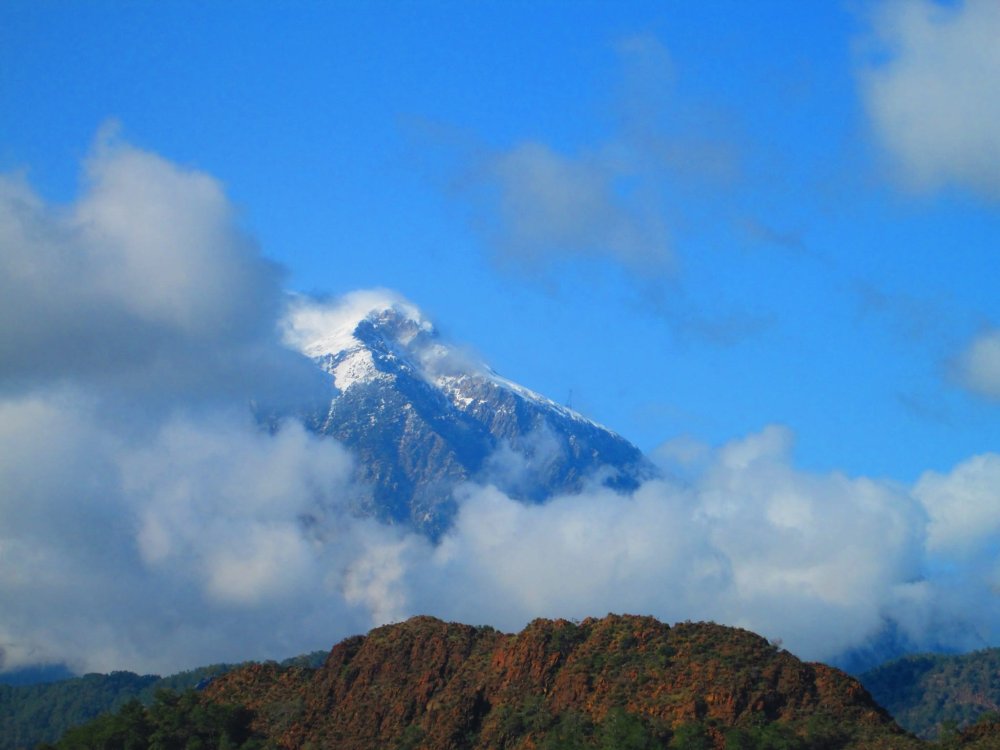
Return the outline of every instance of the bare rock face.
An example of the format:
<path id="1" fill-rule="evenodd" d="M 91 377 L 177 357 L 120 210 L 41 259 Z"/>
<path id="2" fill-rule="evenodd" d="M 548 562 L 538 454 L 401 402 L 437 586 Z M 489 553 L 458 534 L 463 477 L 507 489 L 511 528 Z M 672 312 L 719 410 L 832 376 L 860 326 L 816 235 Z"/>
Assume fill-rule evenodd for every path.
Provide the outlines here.
<path id="1" fill-rule="evenodd" d="M 666 625 L 650 617 L 611 616 L 579 622 L 535 620 L 517 635 L 420 617 L 346 640 L 333 648 L 324 666 L 317 671 L 260 666 L 239 670 L 215 681 L 205 692 L 210 700 L 245 704 L 257 713 L 257 727 L 284 748 L 333 747 L 346 749 L 403 748 L 681 747 L 687 742 L 706 747 L 753 747 L 765 735 L 783 738 L 782 748 L 917 748 L 923 743 L 905 734 L 855 679 L 831 667 L 804 663 L 750 632 L 706 623 Z"/>
<path id="2" fill-rule="evenodd" d="M 356 509 L 384 522 L 409 526 L 435 538 L 449 527 L 455 512 L 453 490 L 466 479 L 493 484 L 516 499 L 537 503 L 555 494 L 577 490 L 590 480 L 622 490 L 632 489 L 653 472 L 640 450 L 620 436 L 565 407 L 501 377 L 479 360 L 444 342 L 433 327 L 416 308 L 402 300 L 385 299 L 330 317 L 301 313 L 296 319 L 304 320 L 293 341 L 330 375 L 333 398 L 307 420 L 314 431 L 337 438 L 354 453 L 358 484 L 363 488 Z"/>

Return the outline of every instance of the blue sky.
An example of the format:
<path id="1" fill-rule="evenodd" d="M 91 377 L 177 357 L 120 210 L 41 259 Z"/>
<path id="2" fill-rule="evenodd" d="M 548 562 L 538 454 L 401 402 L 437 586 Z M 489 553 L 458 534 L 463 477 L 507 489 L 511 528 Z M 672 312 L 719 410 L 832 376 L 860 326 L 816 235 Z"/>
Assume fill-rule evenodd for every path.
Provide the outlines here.
<path id="1" fill-rule="evenodd" d="M 993 403 L 962 391 L 952 363 L 973 337 L 1000 320 L 994 275 L 1000 214 L 994 197 L 954 178 L 918 191 L 893 174 L 892 153 L 879 139 L 863 90 L 873 55 L 865 49 L 880 33 L 878 4 L 728 3 L 337 3 L 245 4 L 238 12 L 223 4 L 10 3 L 2 10 L 0 167 L 27 171 L 30 182 L 50 200 L 67 201 L 75 194 L 81 164 L 102 125 L 114 118 L 127 141 L 219 178 L 265 255 L 285 265 L 291 289 L 332 295 L 377 285 L 396 289 L 427 310 L 447 334 L 476 348 L 503 374 L 583 410 L 648 449 L 682 433 L 715 444 L 775 421 L 793 427 L 804 465 L 907 479 L 996 446 L 1000 417 Z M 635 137 L 632 128 L 668 142 L 674 163 L 622 178 L 615 190 L 648 189 L 649 198 L 620 200 L 659 225 L 669 267 L 630 266 L 612 251 L 550 248 L 545 237 L 518 252 L 504 246 L 498 179 L 487 175 L 491 161 L 531 143 L 569 164 L 580 164 Z"/>
<path id="2" fill-rule="evenodd" d="M 445 335 L 480 352 L 502 375 L 571 405 L 649 450 L 677 459 L 680 445 L 726 446 L 747 436 L 779 453 L 793 443 L 796 471 L 883 479 L 925 496 L 944 482 L 931 550 L 960 550 L 974 527 L 1000 533 L 994 477 L 1000 474 L 1000 297 L 997 293 L 1000 185 L 1000 12 L 991 0 L 956 2 L 582 2 L 77 3 L 10 0 L 0 5 L 0 171 L 28 188 L 3 188 L 58 223 L 59 213 L 105 221 L 108 194 L 127 202 L 144 174 L 194 215 L 176 214 L 197 238 L 234 205 L 243 241 L 225 236 L 220 258 L 248 238 L 284 269 L 280 288 L 330 297 L 376 286 L 396 290 L 428 313 Z M 203 269 L 208 296 L 183 288 L 194 310 L 247 322 L 253 293 L 275 305 L 272 273 L 254 259 L 236 284 L 212 275 L 224 267 L 177 246 L 182 268 Z M 12 302 L 1 343 L 0 396 L 22 387 L 3 380 L 22 351 L 30 374 L 53 329 L 25 322 Z M 157 255 L 145 271 L 116 278 L 116 304 L 152 306 L 143 296 L 169 264 Z M 90 294 L 60 286 L 72 273 L 52 269 L 52 296 L 66 296 L 69 313 L 30 297 L 53 320 L 86 320 Z M 213 317 L 211 330 L 171 354 L 190 364 L 213 342 L 255 362 Z M 122 336 L 120 325 L 95 313 L 93 331 Z M 234 382 L 232 373 L 219 363 L 213 382 Z M 32 265 L 11 251 L 11 269 Z"/>
<path id="3" fill-rule="evenodd" d="M 649 449 L 681 433 L 715 444 L 774 421 L 794 428 L 799 459 L 807 465 L 911 480 L 926 468 L 945 469 L 966 455 L 996 447 L 997 406 L 962 391 L 951 365 L 965 345 L 1000 318 L 993 280 L 1000 215 L 992 196 L 954 178 L 920 191 L 893 174 L 892 153 L 880 139 L 863 91 L 873 55 L 865 49 L 880 33 L 878 4 L 725 3 L 336 3 L 246 4 L 237 12 L 224 4 L 11 3 L 2 10 L 0 167 L 22 171 L 49 200 L 70 200 L 97 130 L 114 118 L 128 141 L 220 179 L 265 254 L 286 266 L 291 289 L 332 295 L 376 285 L 396 289 L 427 310 L 447 334 L 477 348 L 503 374 L 583 410 Z M 674 163 L 622 178 L 615 190 L 648 189 L 640 221 L 660 224 L 669 268 L 631 266 L 603 248 L 553 250 L 544 238 L 517 253 L 504 246 L 498 179 L 486 175 L 492 162 L 528 143 L 567 163 L 582 163 L 635 137 L 632 128 L 668 142 Z"/>

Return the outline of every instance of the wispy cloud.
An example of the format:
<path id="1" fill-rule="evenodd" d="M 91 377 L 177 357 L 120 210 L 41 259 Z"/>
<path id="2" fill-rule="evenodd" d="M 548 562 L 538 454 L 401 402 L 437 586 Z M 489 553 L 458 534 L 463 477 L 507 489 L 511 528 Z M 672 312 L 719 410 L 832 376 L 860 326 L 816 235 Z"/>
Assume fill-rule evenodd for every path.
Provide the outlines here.
<path id="1" fill-rule="evenodd" d="M 662 282 L 676 275 L 673 218 L 679 212 L 677 196 L 696 186 L 728 186 L 739 177 L 740 152 L 724 129 L 710 127 L 708 117 L 692 118 L 690 111 L 699 109 L 689 103 L 681 104 L 674 85 L 675 73 L 668 51 L 653 35 L 641 35 L 622 39 L 616 45 L 621 71 L 619 84 L 614 93 L 612 127 L 607 136 L 573 148 L 559 147 L 540 138 L 526 138 L 504 149 L 479 149 L 469 157 L 476 165 L 462 184 L 479 195 L 477 223 L 484 228 L 499 261 L 537 274 L 554 264 L 580 258 L 607 259 L 620 264 L 636 278 Z"/>
<path id="2" fill-rule="evenodd" d="M 611 257 L 639 274 L 664 274 L 671 268 L 673 259 L 667 230 L 654 208 L 644 206 L 625 183 L 633 177 L 627 168 L 605 153 L 570 156 L 558 153 L 544 143 L 524 142 L 492 158 L 485 174 L 496 191 L 496 220 L 493 225 L 494 239 L 505 261 L 529 267 L 544 265 L 556 259 L 576 256 Z"/>
<path id="3" fill-rule="evenodd" d="M 993 399 L 1000 400 L 1000 329 L 990 329 L 976 336 L 959 355 L 955 364 L 956 375 L 959 383 L 974 393 Z"/>
<path id="4" fill-rule="evenodd" d="M 904 184 L 925 191 L 951 183 L 966 187 L 995 199 L 1000 198 L 1000 47 L 995 43 L 1000 33 L 1000 6 L 990 0 L 974 0 L 945 4 L 928 0 L 903 1 L 894 0 L 879 7 L 873 18 L 873 27 L 861 73 L 863 92 L 876 139 L 893 161 Z"/>

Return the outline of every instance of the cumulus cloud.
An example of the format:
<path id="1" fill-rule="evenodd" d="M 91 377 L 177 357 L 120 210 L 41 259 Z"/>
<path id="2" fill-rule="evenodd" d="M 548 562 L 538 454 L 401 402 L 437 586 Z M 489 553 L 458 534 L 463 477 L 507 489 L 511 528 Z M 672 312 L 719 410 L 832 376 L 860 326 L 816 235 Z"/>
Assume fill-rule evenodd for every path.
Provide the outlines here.
<path id="1" fill-rule="evenodd" d="M 111 135 L 102 136 L 85 163 L 82 194 L 68 206 L 51 206 L 18 177 L 0 177 L 0 499 L 0 643 L 5 667 L 60 659 L 80 668 L 169 668 L 248 649 L 293 651 L 311 626 L 317 637 L 332 616 L 350 621 L 341 598 L 321 599 L 292 618 L 272 610 L 276 597 L 308 603 L 325 584 L 315 567 L 334 568 L 349 544 L 326 543 L 345 498 L 351 460 L 337 444 L 310 437 L 295 423 L 275 424 L 265 432 L 254 419 L 249 405 L 307 408 L 327 387 L 311 361 L 282 344 L 279 323 L 287 302 L 280 272 L 242 232 L 219 182 L 133 147 Z"/>
<path id="2" fill-rule="evenodd" d="M 993 199 L 1000 197 L 1000 49 L 995 41 L 1000 35 L 1000 6 L 990 0 L 974 0 L 945 4 L 928 0 L 909 2 L 894 0 L 883 5 L 875 16 L 869 53 L 861 73 L 863 92 L 875 135 L 894 162 L 902 179 L 913 188 L 925 190 L 953 183 L 979 191 Z"/>
<path id="3" fill-rule="evenodd" d="M 957 373 L 960 383 L 973 392 L 994 399 L 1000 399 L 1000 330 L 993 329 L 985 332 L 976 337 L 959 356 L 957 362 Z"/>
<path id="4" fill-rule="evenodd" d="M 517 502 L 496 488 L 535 472 L 551 446 L 542 433 L 523 467 L 511 452 L 498 451 L 484 475 L 456 490 L 457 520 L 436 545 L 422 536 L 350 515 L 352 459 L 336 442 L 310 434 L 297 422 L 270 420 L 265 431 L 248 409 L 248 400 L 310 392 L 312 365 L 283 345 L 279 337 L 342 333 L 342 321 L 375 300 L 403 305 L 393 294 L 356 295 L 298 317 L 286 309 L 278 272 L 240 231 L 218 182 L 121 143 L 101 144 L 88 161 L 85 192 L 70 206 L 53 208 L 17 179 L 0 180 L 0 284 L 15 297 L 0 296 L 0 641 L 1 669 L 61 660 L 80 670 L 131 668 L 164 672 L 214 661 L 285 656 L 323 646 L 377 624 L 420 613 L 516 629 L 535 616 L 582 617 L 612 611 L 648 612 L 669 621 L 705 618 L 756 629 L 809 658 L 828 658 L 866 641 L 891 618 L 918 644 L 995 642 L 1000 624 L 1000 572 L 992 556 L 1000 539 L 997 493 L 1000 457 L 985 453 L 944 474 L 926 474 L 912 489 L 868 478 L 802 471 L 792 461 L 792 433 L 775 426 L 715 449 L 677 440 L 657 456 L 683 466 L 625 496 L 596 485 L 540 505 Z"/>
<path id="5" fill-rule="evenodd" d="M 0 329 L 0 383 L 7 389 L 27 389 L 60 381 L 86 384 L 122 395 L 133 393 L 145 403 L 175 398 L 216 400 L 281 399 L 283 393 L 301 393 L 320 386 L 307 360 L 281 345 L 276 322 L 285 303 L 281 270 L 261 255 L 252 241 L 241 232 L 220 184 L 208 175 L 177 166 L 108 135 L 101 138 L 84 166 L 84 194 L 69 207 L 48 206 L 21 178 L 0 177 Z"/>
<path id="6" fill-rule="evenodd" d="M 695 482 L 683 485 L 665 480 L 649 481 L 628 497 L 597 487 L 576 495 L 560 497 L 540 506 L 516 503 L 491 486 L 466 487 L 455 526 L 425 560 L 413 561 L 410 574 L 400 577 L 396 596 L 409 591 L 406 613 L 430 597 L 435 609 L 457 619 L 492 622 L 512 629 L 537 616 L 582 617 L 608 611 L 645 612 L 670 621 L 704 618 L 744 626 L 783 640 L 789 648 L 812 658 L 831 657 L 875 634 L 906 583 L 920 575 L 924 513 L 918 504 L 895 487 L 869 480 L 800 472 L 790 464 L 790 433 L 775 427 L 719 449 Z"/>
<path id="7" fill-rule="evenodd" d="M 915 487 L 914 494 L 927 509 L 930 519 L 928 530 L 928 547 L 930 551 L 955 556 L 975 555 L 985 547 L 994 545 L 1000 533 L 1000 455 L 984 454 L 966 460 L 947 474 L 928 472 L 922 475 Z"/>
<path id="8" fill-rule="evenodd" d="M 927 474 L 912 488 L 870 478 L 801 471 L 791 459 L 792 433 L 784 427 L 773 426 L 715 449 L 687 447 L 680 455 L 688 468 L 686 481 L 650 480 L 628 497 L 597 486 L 538 505 L 519 503 L 489 484 L 467 484 L 460 492 L 457 522 L 436 547 L 412 538 L 373 541 L 350 576 L 354 601 L 364 600 L 379 622 L 422 612 L 515 630 L 534 617 L 584 617 L 609 611 L 650 613 L 666 621 L 708 619 L 752 629 L 783 643 L 805 659 L 833 659 L 878 637 L 891 620 L 908 643 L 925 648 L 969 648 L 996 641 L 1000 610 L 995 601 L 1000 572 L 984 555 L 969 556 L 969 549 L 994 550 L 999 540 L 995 490 L 999 458 L 991 454 L 974 459 L 943 476 Z"/>
<path id="9" fill-rule="evenodd" d="M 5 491 L 0 496 L 0 551 L 2 555 L 0 637 L 8 668 L 27 663 L 63 661 L 80 670 L 129 668 L 158 671 L 250 655 L 279 656 L 326 644 L 333 623 L 367 621 L 367 614 L 352 613 L 324 576 L 350 560 L 350 543 L 339 537 L 333 519 L 344 513 L 340 493 L 348 481 L 350 461 L 342 449 L 289 424 L 273 435 L 262 431 L 245 415 L 174 417 L 137 441 L 103 418 L 101 411 L 75 393 L 59 398 L 31 398 L 0 404 L 0 473 Z"/>

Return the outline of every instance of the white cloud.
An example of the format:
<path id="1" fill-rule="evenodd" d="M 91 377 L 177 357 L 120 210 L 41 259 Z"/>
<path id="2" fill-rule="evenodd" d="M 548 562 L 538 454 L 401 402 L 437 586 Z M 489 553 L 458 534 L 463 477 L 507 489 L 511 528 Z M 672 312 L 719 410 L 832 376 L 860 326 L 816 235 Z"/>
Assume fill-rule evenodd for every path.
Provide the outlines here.
<path id="1" fill-rule="evenodd" d="M 497 241 L 509 259 L 531 266 L 555 257 L 589 256 L 613 258 L 640 272 L 669 269 L 672 259 L 667 230 L 655 211 L 645 209 L 640 201 L 624 192 L 620 183 L 634 175 L 620 163 L 603 155 L 566 156 L 541 143 L 525 142 L 495 156 L 489 166 L 489 175 L 498 193 Z"/>
<path id="2" fill-rule="evenodd" d="M 232 212 L 217 182 L 121 144 L 99 149 L 90 162 L 91 183 L 79 201 L 61 211 L 47 205 L 21 181 L 0 180 L 0 284 L 15 297 L 0 296 L 0 496 L 0 667 L 60 659 L 82 669 L 172 670 L 220 660 L 283 656 L 328 645 L 367 626 L 420 613 L 516 629 L 535 616 L 586 616 L 612 611 L 644 612 L 669 620 L 709 618 L 758 630 L 808 658 L 824 658 L 865 641 L 891 616 L 918 642 L 931 644 L 972 632 L 992 643 L 1000 633 L 995 550 L 1000 538 L 996 488 L 1000 482 L 1000 457 L 988 453 L 906 488 L 871 479 L 801 471 L 791 460 L 792 434 L 776 426 L 713 450 L 676 442 L 661 455 L 684 466 L 685 481 L 649 480 L 628 497 L 595 486 L 541 505 L 519 504 L 486 482 L 531 472 L 502 450 L 491 464 L 498 475 L 461 488 L 457 522 L 436 547 L 423 537 L 345 514 L 352 464 L 343 449 L 289 421 L 264 432 L 248 416 L 245 400 L 279 382 L 280 393 L 295 392 L 306 363 L 277 340 L 283 301 L 279 276 L 232 224 Z M 311 335 L 350 312 L 399 299 L 380 292 L 317 308 L 301 329 Z M 175 256 L 194 278 L 163 271 Z M 544 461 L 549 441 L 539 434 L 533 461 Z"/>
<path id="3" fill-rule="evenodd" d="M 862 70 L 863 93 L 878 141 L 894 161 L 904 182 L 917 189 L 930 189 L 951 183 L 966 186 L 995 198 L 1000 197 L 1000 48 L 995 41 L 1000 37 L 1000 6 L 992 0 L 973 0 L 947 5 L 929 0 L 895 1 L 885 3 L 876 14 L 869 58 Z"/>
<path id="4" fill-rule="evenodd" d="M 276 400 L 317 387 L 309 362 L 281 344 L 276 324 L 285 302 L 280 269 L 262 257 L 254 244 L 242 234 L 219 183 L 203 173 L 184 169 L 119 141 L 103 140 L 86 162 L 86 191 L 69 207 L 48 206 L 22 179 L 0 177 L 0 387 L 31 389 L 58 381 L 85 382 L 121 397 L 131 394 L 141 398 L 145 406 L 175 398 L 221 400 L 238 403 L 251 398 Z"/>
<path id="5" fill-rule="evenodd" d="M 946 474 L 927 472 L 922 475 L 915 487 L 914 494 L 926 508 L 930 519 L 928 530 L 928 549 L 933 553 L 942 553 L 956 557 L 974 556 L 984 548 L 995 544 L 1000 536 L 1000 457 L 996 454 L 983 454 L 966 460 Z"/>
<path id="6" fill-rule="evenodd" d="M 976 337 L 961 354 L 957 361 L 957 374 L 960 382 L 971 391 L 995 399 L 1000 399 L 1000 330 L 990 330 Z"/>
<path id="7" fill-rule="evenodd" d="M 292 422 L 265 432 L 253 421 L 247 403 L 305 405 L 325 385 L 312 363 L 280 342 L 278 323 L 286 302 L 281 273 L 241 232 L 220 184 L 212 178 L 114 140 L 102 140 L 86 163 L 85 188 L 76 202 L 60 207 L 47 205 L 21 178 L 0 177 L 0 503 L 0 653 L 4 666 L 59 659 L 84 669 L 172 669 L 201 661 L 293 652 L 306 641 L 322 646 L 329 620 L 358 617 L 339 597 L 320 598 L 328 569 L 341 566 L 353 547 L 336 532 L 351 463 L 339 445 L 310 436 Z M 288 610 L 273 607 L 276 601 L 295 602 Z"/>
<path id="8" fill-rule="evenodd" d="M 492 486 L 468 485 L 462 494 L 458 519 L 437 548 L 389 541 L 366 552 L 363 569 L 369 608 L 395 619 L 424 611 L 451 619 L 517 629 L 534 617 L 583 617 L 612 611 L 650 613 L 665 620 L 708 619 L 748 627 L 784 641 L 793 651 L 809 658 L 829 658 L 863 642 L 881 629 L 887 616 L 906 617 L 911 630 L 917 631 L 923 622 L 910 624 L 914 582 L 922 575 L 925 514 L 921 506 L 902 489 L 877 481 L 798 471 L 790 464 L 790 433 L 776 426 L 716 450 L 697 479 L 685 486 L 662 480 L 648 481 L 629 497 L 599 487 L 537 505 L 519 504 Z"/>
<path id="9" fill-rule="evenodd" d="M 326 302 L 319 302 L 311 298 L 295 296 L 283 323 L 284 339 L 291 346 L 311 356 L 337 353 L 358 345 L 353 335 L 359 323 L 370 315 L 389 310 L 396 310 L 418 324 L 421 329 L 428 330 L 432 327 L 418 308 L 394 291 L 382 288 L 355 291 Z"/>
<path id="10" fill-rule="evenodd" d="M 0 499 L 0 554 L 7 561 L 0 576 L 0 596 L 6 604 L 0 616 L 0 640 L 8 664 L 61 659 L 81 669 L 133 669 L 166 671 L 223 658 L 241 660 L 249 653 L 276 656 L 326 644 L 329 623 L 366 621 L 324 584 L 324 576 L 352 559 L 352 541 L 341 537 L 338 524 L 351 461 L 336 443 L 311 436 L 292 423 L 272 435 L 251 424 L 248 417 L 219 414 L 178 417 L 144 435 L 123 435 L 120 424 L 108 424 L 100 410 L 74 392 L 65 396 L 0 401 L 0 474 L 5 490 Z"/>
<path id="11" fill-rule="evenodd" d="M 491 149 L 476 159 L 467 184 L 480 189 L 477 222 L 486 232 L 499 260 L 523 270 L 540 271 L 555 263 L 583 258 L 614 261 L 636 278 L 662 280 L 677 270 L 672 236 L 681 199 L 692 190 L 707 185 L 713 189 L 714 205 L 721 205 L 720 186 L 731 184 L 739 174 L 739 154 L 728 134 L 723 134 L 695 101 L 681 100 L 674 86 L 675 72 L 668 51 L 653 35 L 639 35 L 620 40 L 616 47 L 621 65 L 620 83 L 611 95 L 613 126 L 607 136 L 573 148 L 560 147 L 540 137 L 526 137 L 505 148 Z"/>

